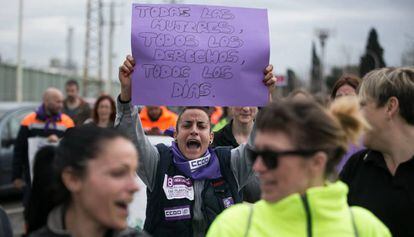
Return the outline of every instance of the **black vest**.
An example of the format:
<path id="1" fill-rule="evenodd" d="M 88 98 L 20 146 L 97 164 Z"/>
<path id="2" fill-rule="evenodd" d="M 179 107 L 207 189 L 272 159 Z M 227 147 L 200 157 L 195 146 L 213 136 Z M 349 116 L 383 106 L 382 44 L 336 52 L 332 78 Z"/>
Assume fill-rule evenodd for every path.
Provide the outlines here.
<path id="1" fill-rule="evenodd" d="M 160 160 L 158 166 L 154 189 L 151 193 L 147 188 L 147 198 L 146 219 L 144 229 L 153 236 L 172 236 L 176 237 L 181 236 L 186 237 L 193 236 L 192 222 L 194 201 L 182 196 L 186 196 L 192 188 L 194 193 L 193 182 L 195 181 L 188 177 L 186 177 L 184 173 L 177 169 L 173 163 L 173 155 L 171 149 L 163 144 L 159 144 L 156 146 L 160 156 Z M 238 186 L 231 169 L 230 163 L 231 155 L 231 147 L 219 147 L 213 150 L 217 155 L 219 161 L 222 178 L 205 180 L 202 195 L 202 211 L 209 226 L 217 215 L 232 204 L 242 202 L 242 197 L 238 190 Z M 170 191 L 168 195 L 179 196 L 169 200 L 163 188 L 165 188 Z M 174 186 L 177 182 L 178 186 Z"/>

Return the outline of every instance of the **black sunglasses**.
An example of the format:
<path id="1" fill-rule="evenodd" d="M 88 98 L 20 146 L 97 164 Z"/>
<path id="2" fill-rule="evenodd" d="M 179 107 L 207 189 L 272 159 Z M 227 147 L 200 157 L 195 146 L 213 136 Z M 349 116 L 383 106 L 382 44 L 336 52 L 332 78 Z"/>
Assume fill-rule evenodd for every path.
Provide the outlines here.
<path id="1" fill-rule="evenodd" d="M 313 155 L 319 151 L 321 150 L 294 150 L 282 151 L 278 152 L 269 150 L 260 150 L 262 151 L 251 149 L 252 148 L 247 148 L 247 149 L 249 153 L 249 157 L 251 160 L 253 165 L 256 160 L 260 155 L 265 166 L 269 169 L 276 169 L 278 165 L 278 158 L 282 156 L 291 155 L 296 155 L 306 157 Z"/>

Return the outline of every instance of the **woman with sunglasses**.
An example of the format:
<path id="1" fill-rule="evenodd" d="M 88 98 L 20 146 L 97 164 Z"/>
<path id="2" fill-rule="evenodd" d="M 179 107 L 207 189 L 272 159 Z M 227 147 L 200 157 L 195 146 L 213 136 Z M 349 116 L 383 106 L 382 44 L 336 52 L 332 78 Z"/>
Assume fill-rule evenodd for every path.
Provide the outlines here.
<path id="1" fill-rule="evenodd" d="M 210 228 L 207 236 L 343 236 L 391 236 L 389 230 L 369 211 L 360 207 L 349 207 L 347 203 L 347 186 L 343 183 L 335 180 L 336 176 L 334 167 L 346 151 L 349 141 L 353 141 L 367 125 L 359 113 L 358 104 L 355 99 L 344 98 L 333 103 L 329 112 L 314 102 L 299 100 L 278 102 L 263 109 L 258 115 L 256 122 L 257 134 L 255 138 L 254 147 L 251 151 L 254 171 L 258 173 L 262 192 L 262 199 L 254 204 L 241 204 L 230 208 L 217 217 Z"/>

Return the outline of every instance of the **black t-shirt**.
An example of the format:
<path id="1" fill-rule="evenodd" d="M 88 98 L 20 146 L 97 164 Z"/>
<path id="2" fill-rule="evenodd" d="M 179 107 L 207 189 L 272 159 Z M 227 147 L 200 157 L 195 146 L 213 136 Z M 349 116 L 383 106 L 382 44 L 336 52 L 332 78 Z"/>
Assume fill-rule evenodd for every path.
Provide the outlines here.
<path id="1" fill-rule="evenodd" d="M 233 120 L 230 121 L 230 122 L 221 129 L 218 131 L 214 133 L 214 137 L 212 146 L 214 147 L 223 146 L 230 146 L 234 148 L 239 146 L 233 134 L 232 130 L 232 126 Z"/>
<path id="2" fill-rule="evenodd" d="M 343 169 L 340 175 L 340 179 L 349 185 L 348 200 L 349 204 L 359 206 L 366 208 L 376 215 L 390 230 L 393 236 L 403 237 L 407 236 L 414 237 L 414 157 L 407 161 L 399 165 L 394 176 L 390 172 L 387 167 L 383 155 L 379 152 L 367 149 L 356 153 L 349 160 Z"/>

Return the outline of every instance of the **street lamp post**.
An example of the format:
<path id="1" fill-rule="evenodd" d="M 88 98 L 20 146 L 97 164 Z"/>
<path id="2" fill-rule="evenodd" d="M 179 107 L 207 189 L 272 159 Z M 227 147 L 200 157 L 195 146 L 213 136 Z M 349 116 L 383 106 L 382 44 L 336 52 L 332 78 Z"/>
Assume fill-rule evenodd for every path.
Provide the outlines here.
<path id="1" fill-rule="evenodd" d="M 326 65 L 326 53 L 325 49 L 326 43 L 327 40 L 330 35 L 330 31 L 327 29 L 317 29 L 316 33 L 319 39 L 321 47 L 321 52 L 322 56 L 320 66 L 320 74 L 321 78 L 320 79 L 321 87 L 322 92 L 326 93 L 327 90 L 324 78 L 324 73 Z"/>
<path id="2" fill-rule="evenodd" d="M 21 57 L 22 51 L 22 38 L 23 18 L 23 0 L 19 0 L 18 24 L 18 32 L 17 53 L 17 57 L 16 78 L 16 101 L 20 103 L 23 99 L 23 95 L 22 91 L 23 87 L 23 82 L 22 78 L 23 74 L 22 61 Z"/>
<path id="3" fill-rule="evenodd" d="M 110 11 L 109 30 L 108 49 L 108 71 L 107 86 L 107 90 L 106 90 L 108 94 L 112 94 L 112 73 L 113 67 L 112 69 L 114 53 L 113 52 L 113 43 L 114 31 L 115 23 L 114 19 L 115 3 L 114 1 L 111 1 L 110 6 Z"/>

